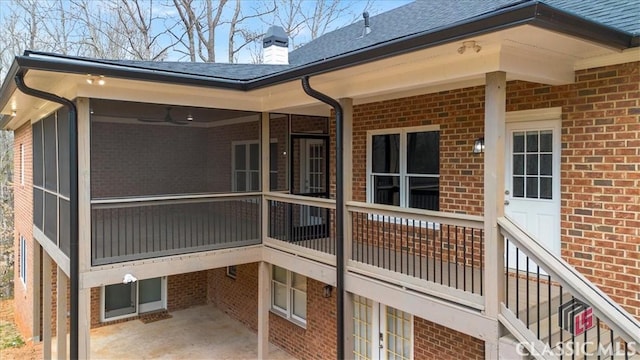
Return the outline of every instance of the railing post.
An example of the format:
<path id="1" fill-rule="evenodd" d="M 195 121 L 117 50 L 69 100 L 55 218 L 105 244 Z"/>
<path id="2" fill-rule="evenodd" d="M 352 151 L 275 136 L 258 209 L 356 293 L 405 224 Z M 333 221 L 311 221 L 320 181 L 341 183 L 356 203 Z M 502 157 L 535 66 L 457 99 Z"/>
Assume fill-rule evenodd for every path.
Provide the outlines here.
<path id="1" fill-rule="evenodd" d="M 485 97 L 485 133 L 484 137 L 486 145 L 484 155 L 484 215 L 485 223 L 484 227 L 485 237 L 484 245 L 485 259 L 484 263 L 485 305 L 486 316 L 497 320 L 501 305 L 504 300 L 504 239 L 498 230 L 497 219 L 504 215 L 504 183 L 505 179 L 504 166 L 505 127 L 506 107 L 506 73 L 499 71 L 486 74 Z M 498 347 L 500 335 L 499 328 L 499 323 L 496 323 L 496 338 L 485 339 L 485 358 L 494 359 L 499 357 Z"/>

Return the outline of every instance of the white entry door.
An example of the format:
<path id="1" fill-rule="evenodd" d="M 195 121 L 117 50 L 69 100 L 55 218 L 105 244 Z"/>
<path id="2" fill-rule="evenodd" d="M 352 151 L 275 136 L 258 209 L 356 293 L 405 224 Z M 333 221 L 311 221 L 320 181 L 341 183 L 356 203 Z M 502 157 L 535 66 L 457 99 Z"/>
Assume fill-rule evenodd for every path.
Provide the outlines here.
<path id="1" fill-rule="evenodd" d="M 534 236 L 545 247 L 555 254 L 560 255 L 560 161 L 561 143 L 560 120 L 506 123 L 505 152 L 505 215 L 521 226 Z M 514 246 L 510 244 L 507 255 L 509 267 L 532 271 L 536 271 L 536 265 L 530 262 L 528 270 L 526 259 L 522 254 L 516 255 Z"/>
<path id="2" fill-rule="evenodd" d="M 354 314 L 353 318 L 354 324 L 354 341 L 353 358 L 357 360 L 385 360 L 389 359 L 408 360 L 413 358 L 412 344 L 413 332 L 413 322 L 412 315 L 407 313 L 360 296 L 354 296 Z"/>

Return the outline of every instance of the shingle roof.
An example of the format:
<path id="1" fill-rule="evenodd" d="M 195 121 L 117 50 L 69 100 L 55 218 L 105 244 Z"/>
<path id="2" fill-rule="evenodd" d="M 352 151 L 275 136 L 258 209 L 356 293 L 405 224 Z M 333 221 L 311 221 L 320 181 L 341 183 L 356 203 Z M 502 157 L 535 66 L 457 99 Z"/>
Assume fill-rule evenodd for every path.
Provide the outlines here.
<path id="1" fill-rule="evenodd" d="M 419 0 L 370 18 L 371 32 L 363 37 L 364 24 L 362 20 L 324 35 L 291 52 L 288 59 L 291 64 L 302 64 L 317 61 L 414 34 L 451 26 L 459 22 L 511 5 L 522 3 L 522 0 L 458 0 L 454 1 L 442 0 Z"/>
<path id="2" fill-rule="evenodd" d="M 191 75 L 205 76 L 219 79 L 240 80 L 248 80 L 263 76 L 277 73 L 294 67 L 294 65 L 244 64 L 213 63 L 175 62 L 165 62 L 126 60 L 99 60 L 91 59 L 91 61 L 95 61 L 106 64 L 110 64 L 142 69 L 159 70 Z"/>
<path id="3" fill-rule="evenodd" d="M 515 5 L 535 1 L 531 0 L 458 0 L 454 1 L 438 0 L 419 0 L 370 18 L 371 32 L 363 37 L 363 20 L 324 35 L 291 52 L 289 58 L 290 64 L 304 64 L 329 58 L 399 38 L 423 32 L 433 31 L 446 27 L 453 27 L 457 23 L 466 22 L 473 18 Z M 541 2 L 559 9 L 602 24 L 633 34 L 640 34 L 640 0 L 542 0 Z"/>
<path id="4" fill-rule="evenodd" d="M 635 35 L 640 35 L 640 1 L 636 0 L 543 0 L 543 2 L 549 5 L 565 11 L 585 18 L 629 33 Z"/>

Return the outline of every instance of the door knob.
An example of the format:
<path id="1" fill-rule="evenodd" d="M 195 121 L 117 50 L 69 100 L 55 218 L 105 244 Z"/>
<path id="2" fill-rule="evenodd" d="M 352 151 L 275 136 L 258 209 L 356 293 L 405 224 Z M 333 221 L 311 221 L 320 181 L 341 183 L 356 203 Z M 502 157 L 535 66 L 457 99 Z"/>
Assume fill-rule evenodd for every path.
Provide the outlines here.
<path id="1" fill-rule="evenodd" d="M 505 195 L 509 195 L 510 194 L 509 190 L 505 190 Z"/>
<path id="2" fill-rule="evenodd" d="M 510 204 L 509 200 L 505 200 L 504 203 L 505 207 L 506 206 Z"/>

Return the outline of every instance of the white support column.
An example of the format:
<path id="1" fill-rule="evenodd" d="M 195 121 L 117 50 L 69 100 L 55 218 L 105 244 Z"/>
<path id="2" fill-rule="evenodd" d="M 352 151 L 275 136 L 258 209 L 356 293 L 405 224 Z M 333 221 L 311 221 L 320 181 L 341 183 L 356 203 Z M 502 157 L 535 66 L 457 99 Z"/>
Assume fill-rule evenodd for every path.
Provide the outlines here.
<path id="1" fill-rule="evenodd" d="M 263 193 L 270 191 L 270 153 L 269 155 L 270 147 L 270 129 L 269 125 L 270 116 L 268 112 L 263 112 L 261 116 L 261 187 Z M 263 197 L 261 201 L 262 207 L 262 214 L 261 228 L 262 238 L 263 242 L 268 235 L 268 206 L 267 202 Z"/>
<path id="2" fill-rule="evenodd" d="M 45 252 L 43 252 L 42 259 L 42 287 L 43 291 L 42 298 L 42 316 L 43 320 L 42 327 L 43 352 L 43 356 L 46 360 L 51 358 L 52 330 L 51 324 L 53 303 L 52 302 L 52 258 Z"/>
<path id="3" fill-rule="evenodd" d="M 270 264 L 266 262 L 260 262 L 258 269 L 258 359 L 265 359 L 269 357 L 269 313 L 271 300 L 270 287 Z"/>
<path id="4" fill-rule="evenodd" d="M 90 359 L 90 332 L 91 310 L 91 288 L 81 288 L 79 291 L 78 338 L 78 355 L 79 359 Z"/>
<path id="5" fill-rule="evenodd" d="M 88 271 L 91 265 L 91 207 L 90 203 L 91 199 L 90 186 L 90 106 L 90 100 L 86 98 L 77 98 L 77 104 L 78 138 L 78 197 L 79 201 L 78 205 L 79 213 L 79 269 L 80 273 Z"/>
<path id="6" fill-rule="evenodd" d="M 497 218 L 504 215 L 504 211 L 505 149 L 506 85 L 506 72 L 501 72 L 486 73 L 485 100 L 485 122 L 484 183 L 484 220 L 485 242 L 484 280 L 485 288 L 485 311 L 488 316 L 495 319 L 500 312 L 500 305 L 504 298 L 504 240 L 498 231 Z M 496 331 L 498 338 L 485 340 L 485 359 L 494 359 L 498 357 L 498 348 L 500 331 Z"/>
<path id="7" fill-rule="evenodd" d="M 56 317 L 57 323 L 56 327 L 57 337 L 57 353 L 58 359 L 67 359 L 67 310 L 68 306 L 67 301 L 67 296 L 68 278 L 59 266 L 57 269 L 57 291 L 56 296 L 57 312 Z"/>
<path id="8" fill-rule="evenodd" d="M 343 98 L 338 100 L 343 110 L 343 169 L 337 170 L 343 172 L 344 189 L 343 191 L 345 203 L 353 200 L 353 102 L 352 98 Z M 352 357 L 353 341 L 353 295 L 345 291 L 343 308 L 344 310 L 344 353 L 341 357 L 346 359 Z M 351 215 L 345 208 L 344 213 L 344 248 L 344 264 L 347 264 L 352 255 L 352 236 Z"/>

